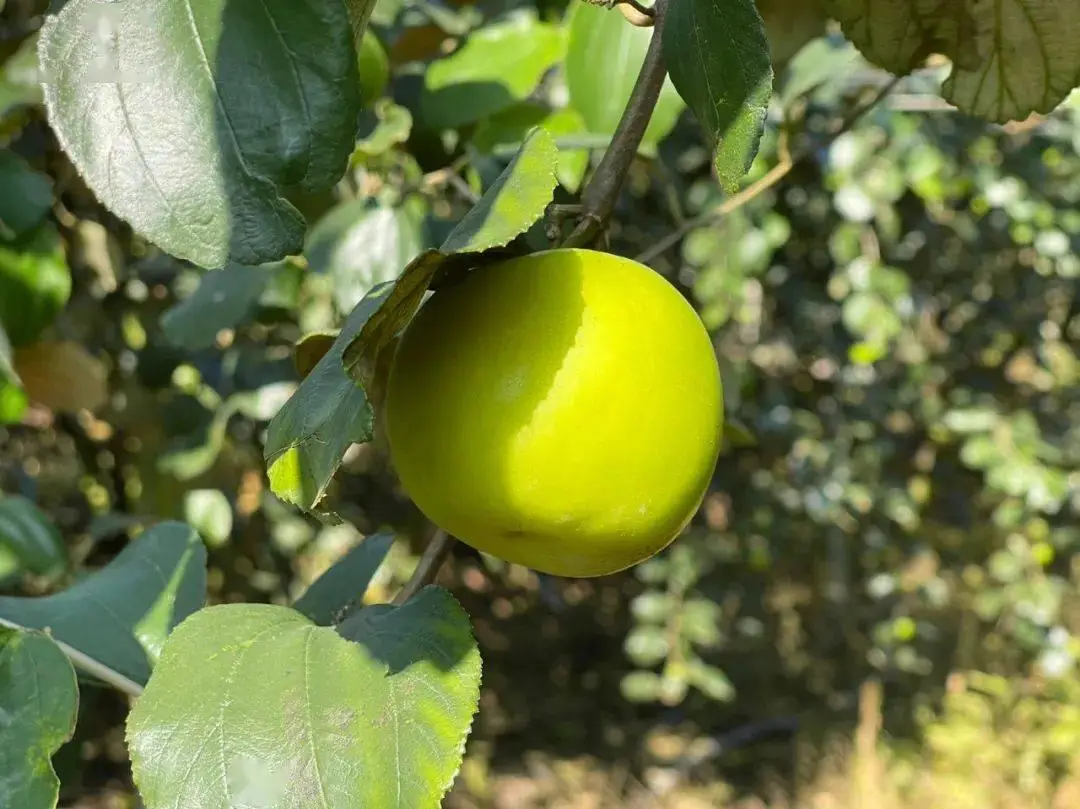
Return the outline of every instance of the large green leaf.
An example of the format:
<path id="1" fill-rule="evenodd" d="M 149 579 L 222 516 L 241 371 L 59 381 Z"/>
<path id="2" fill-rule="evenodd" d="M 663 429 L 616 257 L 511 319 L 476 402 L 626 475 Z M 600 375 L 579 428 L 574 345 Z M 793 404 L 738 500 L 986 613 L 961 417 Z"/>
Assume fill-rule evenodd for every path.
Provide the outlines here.
<path id="1" fill-rule="evenodd" d="M 209 271 L 201 279 L 199 285 L 191 296 L 166 311 L 161 319 L 161 325 L 167 340 L 174 345 L 192 350 L 208 348 L 214 345 L 217 335 L 222 329 L 233 328 L 245 320 L 255 305 L 270 279 L 272 268 L 231 264 L 222 269 Z"/>
<path id="2" fill-rule="evenodd" d="M 953 71 L 943 88 L 944 97 L 969 114 L 1000 122 L 1025 118 L 1032 112 L 1048 112 L 1058 105 L 1080 81 L 1080 0 L 956 0 L 946 3 L 917 0 L 826 0 L 826 9 L 843 24 L 845 33 L 869 60 L 895 73 L 907 73 L 921 64 L 930 53 L 943 53 L 953 61 Z"/>
<path id="3" fill-rule="evenodd" d="M 58 800 L 59 782 L 51 761 L 53 754 L 74 734 L 78 705 L 78 688 L 74 670 L 63 652 L 48 636 L 39 632 L 14 630 L 0 625 L 0 806 L 24 809 L 54 809 Z"/>
<path id="4" fill-rule="evenodd" d="M 167 521 L 149 529 L 121 552 L 110 564 L 73 585 L 70 589 L 50 596 L 38 598 L 0 597 L 0 618 L 21 626 L 40 629 L 48 628 L 54 637 L 135 682 L 145 683 L 171 629 L 203 604 L 206 591 L 206 551 L 197 533 L 185 524 Z"/>
<path id="5" fill-rule="evenodd" d="M 58 531 L 45 514 L 31 501 L 21 496 L 0 497 L 0 550 L 9 552 L 21 568 L 38 575 L 48 575 L 63 567 L 66 561 L 66 553 Z"/>
<path id="6" fill-rule="evenodd" d="M 479 121 L 524 99 L 533 92 L 546 72 L 561 59 L 565 51 L 565 39 L 562 28 L 539 22 L 533 15 L 520 14 L 506 21 L 487 25 L 470 35 L 460 50 L 432 64 L 424 74 L 425 88 L 420 102 L 423 119 L 433 128 L 452 128 Z"/>
<path id="7" fill-rule="evenodd" d="M 570 98 L 570 106 L 581 114 L 589 131 L 599 135 L 613 135 L 625 108 L 647 51 L 653 31 L 631 25 L 617 12 L 584 2 L 574 2 L 569 13 L 569 42 L 565 67 L 565 76 Z M 673 128 L 685 105 L 670 80 L 666 78 L 642 143 L 642 152 L 648 154 L 655 153 L 656 146 Z"/>
<path id="8" fill-rule="evenodd" d="M 35 341 L 66 303 L 71 291 L 71 277 L 59 235 L 51 225 L 42 225 L 11 244 L 0 243 L 0 321 L 12 345 L 18 347 Z"/>
<path id="9" fill-rule="evenodd" d="M 135 782 L 148 809 L 219 809 L 232 806 L 409 809 L 437 807 L 460 765 L 464 743 L 477 705 L 481 662 L 466 615 L 445 590 L 428 587 L 403 607 L 363 608 L 338 629 L 319 627 L 294 610 L 274 605 L 238 604 L 207 607 L 184 622 L 171 637 L 145 691 L 128 717 L 127 738 Z"/>
<path id="10" fill-rule="evenodd" d="M 4 188 L 4 193 L 0 195 L 0 239 L 11 240 L 17 238 L 42 222 L 52 205 L 52 184 L 48 177 L 34 170 L 19 156 L 8 150 L 0 150 L 0 187 Z"/>
<path id="11" fill-rule="evenodd" d="M 328 188 L 340 178 L 352 148 L 361 92 L 349 10 L 341 0 L 267 0 L 257 3 L 228 0 L 143 0 L 133 5 L 71 0 L 42 29 L 39 49 L 49 121 L 73 163 L 102 202 L 166 251 L 206 267 L 270 262 L 301 250 L 306 221 L 283 195 L 291 186 L 309 192 Z M 372 3 L 358 4 L 365 19 Z"/>
<path id="12" fill-rule="evenodd" d="M 555 175 L 558 153 L 551 135 L 543 128 L 531 131 L 515 157 L 479 201 L 458 224 L 438 250 L 425 251 L 406 268 L 378 310 L 364 325 L 363 330 L 349 342 L 343 356 L 344 365 L 352 379 L 377 397 L 392 352 L 387 350 L 395 336 L 414 315 L 424 295 L 438 275 L 451 267 L 476 263 L 476 254 L 507 245 L 539 220 L 551 199 L 556 183 Z"/>
<path id="13" fill-rule="evenodd" d="M 772 89 L 773 77 L 769 48 L 762 20 L 752 0 L 673 0 L 668 9 L 663 35 L 664 55 L 672 81 L 699 121 L 715 148 L 715 166 L 720 183 L 728 192 L 733 192 L 749 168 L 758 150 Z"/>
<path id="14" fill-rule="evenodd" d="M 317 507 L 350 444 L 368 442 L 372 437 L 373 411 L 366 391 L 373 394 L 374 368 L 390 356 L 385 350 L 400 327 L 411 317 L 432 280 L 453 253 L 475 254 L 507 244 L 541 217 L 554 189 L 557 152 L 549 134 L 539 129 L 528 138 L 519 153 L 496 182 L 453 231 L 440 250 L 427 250 L 408 265 L 396 281 L 379 284 L 358 303 L 333 343 L 269 425 L 265 450 L 271 489 L 279 497 L 309 511 Z"/>
<path id="15" fill-rule="evenodd" d="M 294 603 L 294 608 L 317 624 L 328 625 L 334 622 L 341 611 L 361 599 L 371 580 L 388 553 L 394 539 L 393 534 L 385 533 L 367 537 L 335 563 L 313 583 Z"/>
<path id="16" fill-rule="evenodd" d="M 304 253 L 310 269 L 328 274 L 333 280 L 333 296 L 340 312 L 350 312 L 375 285 L 396 278 L 422 248 L 421 213 L 413 206 L 390 206 L 374 200 L 361 199 L 344 203 L 328 212 L 309 233 Z"/>

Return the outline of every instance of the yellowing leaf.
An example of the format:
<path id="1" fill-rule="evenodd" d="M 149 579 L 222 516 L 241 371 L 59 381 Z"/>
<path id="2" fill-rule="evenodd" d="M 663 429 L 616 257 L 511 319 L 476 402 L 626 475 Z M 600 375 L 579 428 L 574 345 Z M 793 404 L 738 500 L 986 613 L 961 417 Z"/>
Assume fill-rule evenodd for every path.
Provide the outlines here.
<path id="1" fill-rule="evenodd" d="M 103 364 L 79 344 L 72 342 L 41 342 L 14 350 L 14 368 L 29 399 L 56 411 L 74 413 L 84 409 L 92 411 L 102 406 L 108 399 L 107 373 Z"/>

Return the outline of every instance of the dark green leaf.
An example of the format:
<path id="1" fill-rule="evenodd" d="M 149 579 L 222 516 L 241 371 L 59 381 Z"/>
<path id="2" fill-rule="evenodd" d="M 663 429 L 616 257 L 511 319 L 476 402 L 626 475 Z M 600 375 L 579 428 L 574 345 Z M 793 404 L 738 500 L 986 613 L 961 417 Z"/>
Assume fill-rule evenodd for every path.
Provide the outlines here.
<path id="1" fill-rule="evenodd" d="M 293 351 L 294 366 L 301 379 L 306 378 L 322 358 L 329 351 L 340 331 L 326 331 L 324 332 L 314 332 L 303 335 L 294 346 Z"/>
<path id="2" fill-rule="evenodd" d="M 328 274 L 333 280 L 333 297 L 340 312 L 350 312 L 375 285 L 395 279 L 422 248 L 421 215 L 412 205 L 394 207 L 371 200 L 360 199 L 344 203 L 333 209 L 317 223 L 308 236 L 304 252 L 310 270 Z"/>
<path id="3" fill-rule="evenodd" d="M 622 115 L 643 62 L 653 30 L 632 26 L 617 12 L 583 2 L 574 2 L 571 7 L 569 22 L 569 42 L 565 69 L 571 107 L 582 115 L 589 132 L 599 135 L 613 135 Z M 643 140 L 642 153 L 655 154 L 656 145 L 671 131 L 685 105 L 670 80 L 665 80 L 661 93 Z"/>
<path id="4" fill-rule="evenodd" d="M 52 184 L 48 177 L 34 170 L 19 156 L 8 150 L 0 150 L 0 188 L 5 189 L 0 196 L 0 239 L 12 241 L 40 224 L 52 206 Z"/>
<path id="5" fill-rule="evenodd" d="M 377 534 L 366 538 L 335 563 L 312 584 L 294 603 L 294 608 L 317 624 L 328 625 L 335 622 L 340 611 L 347 606 L 359 602 L 375 573 L 385 558 L 394 540 L 393 534 Z"/>
<path id="6" fill-rule="evenodd" d="M 218 332 L 224 329 L 234 328 L 245 320 L 254 307 L 270 279 L 273 269 L 268 267 L 258 267 L 231 264 L 222 269 L 209 271 L 203 275 L 195 292 L 188 298 L 166 311 L 160 320 L 166 339 L 173 345 L 191 350 L 205 349 L 214 346 Z"/>
<path id="7" fill-rule="evenodd" d="M 110 564 L 80 581 L 64 592 L 41 598 L 0 597 L 0 618 L 28 628 L 50 629 L 51 635 L 135 682 L 145 683 L 171 629 L 202 605 L 206 591 L 206 551 L 197 533 L 185 524 L 167 521 L 150 529 L 126 547 Z"/>
<path id="8" fill-rule="evenodd" d="M 51 225 L 43 225 L 15 242 L 8 244 L 0 243 L 0 321 L 12 345 L 18 347 L 34 342 L 51 323 L 66 303 L 71 291 L 71 278 L 59 235 Z"/>
<path id="9" fill-rule="evenodd" d="M 66 553 L 58 531 L 45 514 L 32 501 L 20 496 L 0 497 L 0 548 L 4 548 L 16 558 L 24 570 L 40 575 L 50 575 L 66 564 Z"/>
<path id="10" fill-rule="evenodd" d="M 403 607 L 369 607 L 361 610 L 337 630 L 316 626 L 295 610 L 273 605 L 235 604 L 204 608 L 173 633 L 145 691 L 128 717 L 127 736 L 135 782 L 148 809 L 219 809 L 224 806 L 437 807 L 460 765 L 464 744 L 478 701 L 481 660 L 466 615 L 446 591 L 428 587 Z"/>
<path id="11" fill-rule="evenodd" d="M 674 0 L 669 7 L 663 34 L 664 55 L 672 81 L 705 130 L 707 136 L 715 145 L 715 165 L 720 183 L 728 192 L 735 192 L 757 153 L 772 89 L 773 75 L 768 44 L 762 20 L 752 0 Z"/>
<path id="12" fill-rule="evenodd" d="M 49 120 L 67 154 L 98 198 L 141 233 L 172 254 L 206 267 L 221 267 L 230 261 L 259 265 L 300 251 L 306 222 L 282 194 L 290 187 L 316 192 L 338 181 L 351 151 L 361 100 L 350 10 L 339 0 L 269 0 L 255 5 L 224 0 L 146 0 L 135 5 L 72 0 L 43 25 L 39 48 Z M 366 18 L 371 2 L 357 4 L 353 17 Z"/>
<path id="13" fill-rule="evenodd" d="M 364 391 L 347 376 L 342 365 L 343 350 L 378 308 L 391 286 L 385 283 L 372 291 L 355 308 L 332 345 L 269 424 L 264 452 L 271 490 L 281 499 L 307 510 L 313 510 L 321 500 L 348 447 L 353 443 L 366 443 L 372 436 L 373 414 Z"/>
<path id="14" fill-rule="evenodd" d="M 74 733 L 78 707 L 78 687 L 73 667 L 59 647 L 47 636 L 39 632 L 20 631 L 0 626 L 0 805 L 20 809 L 55 809 L 60 785 L 51 760 L 53 755 Z"/>
<path id="15" fill-rule="evenodd" d="M 561 29 L 538 21 L 532 16 L 523 14 L 506 21 L 488 25 L 471 34 L 460 50 L 432 64 L 424 74 L 425 88 L 421 100 L 421 111 L 425 122 L 434 129 L 454 128 L 479 121 L 528 97 L 535 89 L 546 72 L 563 57 L 566 37 Z"/>

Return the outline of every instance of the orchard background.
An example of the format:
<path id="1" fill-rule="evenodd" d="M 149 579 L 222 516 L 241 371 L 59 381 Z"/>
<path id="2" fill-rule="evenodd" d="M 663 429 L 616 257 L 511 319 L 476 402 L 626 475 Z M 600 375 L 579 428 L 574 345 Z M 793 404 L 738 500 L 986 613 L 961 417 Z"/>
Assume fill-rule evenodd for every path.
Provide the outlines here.
<path id="1" fill-rule="evenodd" d="M 444 631 L 460 649 L 447 670 L 425 669 L 405 693 L 435 684 L 448 710 L 416 695 L 418 713 L 438 727 L 434 753 L 413 737 L 415 768 L 384 784 L 397 800 L 354 793 L 355 806 L 431 806 L 456 771 L 448 808 L 602 807 L 1058 808 L 1080 805 L 1080 3 L 986 0 L 942 5 L 904 0 L 759 1 L 773 72 L 750 3 L 671 0 L 665 34 L 677 55 L 614 205 L 602 248 L 643 261 L 673 282 L 698 306 L 720 355 L 732 427 L 709 494 L 691 528 L 665 552 L 628 572 L 595 580 L 556 580 L 453 546 L 435 581 L 452 593 L 469 620 L 439 590 L 422 591 L 399 614 L 303 595 L 309 584 L 342 558 L 329 592 L 361 591 L 366 605 L 390 602 L 414 573 L 434 531 L 399 490 L 361 388 L 380 363 L 351 338 L 396 325 L 404 297 L 375 312 L 389 286 L 417 256 L 434 272 L 461 260 L 461 252 L 540 249 L 574 227 L 573 203 L 589 182 L 621 118 L 653 35 L 646 10 L 570 0 L 378 0 L 354 41 L 338 3 L 309 2 L 306 17 L 266 2 L 268 23 L 233 18 L 260 4 L 140 0 L 153 40 L 120 66 L 145 80 L 73 94 L 70 64 L 86 71 L 116 69 L 79 56 L 91 2 L 0 1 L 0 807 L 139 806 L 124 738 L 130 691 L 146 681 L 172 625 L 203 602 L 293 604 L 322 624 L 418 615 L 416 633 Z M 323 687 L 374 699 L 375 679 L 327 668 Z M 148 765 L 140 790 L 149 809 L 171 804 L 167 773 Z M 139 12 L 104 17 L 108 36 L 140 33 Z M 177 703 L 215 707 L 209 696 L 168 675 Z M 385 740 L 363 738 L 348 753 L 364 764 L 382 761 Z M 359 135 L 338 109 L 359 109 Z M 278 79 L 279 95 L 251 90 Z"/>

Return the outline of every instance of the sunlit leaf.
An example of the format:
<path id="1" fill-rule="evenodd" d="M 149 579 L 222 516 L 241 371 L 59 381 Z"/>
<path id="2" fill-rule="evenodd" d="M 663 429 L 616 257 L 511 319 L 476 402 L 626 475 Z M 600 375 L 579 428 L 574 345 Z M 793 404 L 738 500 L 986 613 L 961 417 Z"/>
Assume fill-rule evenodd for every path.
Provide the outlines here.
<path id="1" fill-rule="evenodd" d="M 0 625 L 0 806 L 30 809 L 52 809 L 56 806 L 60 784 L 51 760 L 56 751 L 72 737 L 75 728 L 79 696 L 75 672 L 65 655 L 49 637 L 40 632 L 15 630 Z"/>
<path id="2" fill-rule="evenodd" d="M 438 805 L 458 768 L 479 695 L 480 659 L 466 615 L 446 591 L 428 587 L 403 607 L 365 607 L 338 628 L 319 627 L 294 610 L 274 605 L 237 604 L 209 607 L 192 616 L 174 632 L 145 691 L 128 717 L 127 736 L 135 782 L 148 809 L 183 806 L 187 809 L 218 809 L 223 806 L 315 806 L 426 807 Z"/>
<path id="3" fill-rule="evenodd" d="M 269 0 L 256 7 L 219 0 L 146 0 L 133 5 L 72 0 L 43 25 L 39 46 L 48 119 L 68 156 L 101 201 L 141 233 L 172 254 L 206 267 L 272 262 L 301 250 L 305 219 L 283 196 L 289 186 L 312 192 L 332 186 L 340 178 L 351 150 L 361 100 L 350 9 L 339 0 Z M 366 18 L 372 3 L 355 3 L 352 16 Z"/>
<path id="4" fill-rule="evenodd" d="M 768 44 L 762 20 L 752 0 L 673 0 L 668 10 L 663 35 L 664 56 L 674 85 L 700 122 L 715 149 L 715 166 L 720 183 L 729 192 L 736 190 L 757 153 L 772 91 L 773 74 Z"/>

